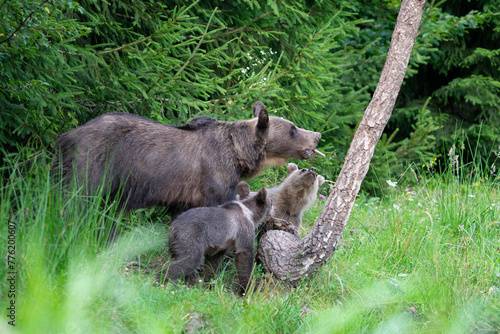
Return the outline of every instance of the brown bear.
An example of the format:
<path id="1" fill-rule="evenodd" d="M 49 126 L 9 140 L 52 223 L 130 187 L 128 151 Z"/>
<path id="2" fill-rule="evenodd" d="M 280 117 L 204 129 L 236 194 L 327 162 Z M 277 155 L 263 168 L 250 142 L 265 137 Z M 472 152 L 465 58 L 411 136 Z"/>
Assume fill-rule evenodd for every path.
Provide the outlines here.
<path id="1" fill-rule="evenodd" d="M 266 188 L 262 188 L 259 192 L 241 201 L 232 201 L 217 207 L 211 207 L 193 208 L 183 213 L 171 222 L 169 234 L 169 250 L 172 256 L 169 266 L 158 275 L 160 280 L 185 278 L 187 284 L 193 284 L 196 280 L 198 271 L 202 265 L 203 258 L 205 258 L 204 268 L 207 272 L 206 279 L 217 273 L 221 260 L 227 251 L 235 250 L 235 263 L 238 273 L 240 289 L 245 291 L 251 276 L 254 260 L 254 245 L 255 231 L 261 224 L 271 208 L 271 200 L 268 195 Z"/>
<path id="2" fill-rule="evenodd" d="M 172 213 L 178 213 L 193 207 L 216 206 L 235 199 L 237 185 L 241 178 L 249 178 L 258 174 L 265 165 L 284 161 L 289 158 L 305 159 L 314 157 L 321 134 L 296 127 L 292 122 L 278 117 L 270 117 L 263 103 L 259 101 L 253 105 L 254 119 L 231 122 L 221 122 L 205 116 L 198 117 L 183 126 L 165 125 L 133 114 L 123 113 L 104 114 L 60 136 L 55 144 L 60 156 L 56 156 L 54 169 L 62 166 L 62 175 L 68 185 L 75 175 L 77 183 L 86 186 L 87 192 L 95 191 L 100 184 L 104 185 L 103 192 L 113 198 L 121 192 L 123 196 L 117 199 L 126 210 L 156 206 L 170 207 Z"/>
<path id="3" fill-rule="evenodd" d="M 269 189 L 269 195 L 272 201 L 272 209 L 268 218 L 266 218 L 266 222 L 259 234 L 260 236 L 267 231 L 273 229 L 283 230 L 299 236 L 300 228 L 304 211 L 315 201 L 318 189 L 326 180 L 320 175 L 318 175 L 315 168 L 303 169 L 299 170 L 297 164 L 289 163 L 287 169 L 287 176 L 281 185 Z M 253 195 L 247 183 L 243 181 L 238 184 L 238 198 L 241 200 Z"/>

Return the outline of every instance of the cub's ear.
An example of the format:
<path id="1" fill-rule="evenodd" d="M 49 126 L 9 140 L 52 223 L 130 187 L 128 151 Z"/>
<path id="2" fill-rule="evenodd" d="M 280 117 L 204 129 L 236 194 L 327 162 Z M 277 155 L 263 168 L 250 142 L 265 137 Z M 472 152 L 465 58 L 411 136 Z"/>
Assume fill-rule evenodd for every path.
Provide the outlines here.
<path id="1" fill-rule="evenodd" d="M 325 181 L 324 177 L 320 175 L 317 176 L 318 182 L 318 186 L 321 186 Z"/>
<path id="2" fill-rule="evenodd" d="M 260 112 L 262 109 L 266 110 L 266 108 L 263 102 L 259 101 L 256 101 L 253 106 L 253 113 L 254 117 L 259 117 L 260 113 Z"/>
<path id="3" fill-rule="evenodd" d="M 242 181 L 237 185 L 237 193 L 239 197 L 239 200 L 242 200 L 246 198 L 250 195 L 250 188 L 248 184 L 246 182 Z"/>
<path id="4" fill-rule="evenodd" d="M 298 170 L 298 166 L 297 165 L 293 163 L 289 163 L 287 167 L 287 174 L 289 175 L 294 171 Z"/>
<path id="5" fill-rule="evenodd" d="M 259 191 L 255 196 L 256 202 L 260 204 L 264 204 L 267 203 L 267 198 L 268 192 L 266 188 L 262 187 Z"/>

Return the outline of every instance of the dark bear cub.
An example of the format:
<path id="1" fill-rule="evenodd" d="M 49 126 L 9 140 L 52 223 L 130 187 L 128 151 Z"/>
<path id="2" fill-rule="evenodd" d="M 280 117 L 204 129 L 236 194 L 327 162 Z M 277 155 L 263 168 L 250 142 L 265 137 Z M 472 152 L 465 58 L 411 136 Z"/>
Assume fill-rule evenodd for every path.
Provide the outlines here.
<path id="1" fill-rule="evenodd" d="M 261 188 L 261 190 L 253 196 L 241 201 L 231 201 L 217 207 L 204 207 L 191 209 L 178 216 L 171 224 L 169 235 L 169 248 L 172 258 L 169 266 L 160 272 L 160 280 L 185 278 L 187 284 L 195 283 L 198 271 L 202 264 L 203 258 L 205 258 L 204 266 L 207 278 L 217 273 L 221 260 L 227 251 L 235 250 L 235 263 L 238 273 L 240 289 L 245 291 L 249 282 L 254 262 L 254 245 L 255 231 L 260 225 L 271 209 L 271 201 L 265 188 Z"/>

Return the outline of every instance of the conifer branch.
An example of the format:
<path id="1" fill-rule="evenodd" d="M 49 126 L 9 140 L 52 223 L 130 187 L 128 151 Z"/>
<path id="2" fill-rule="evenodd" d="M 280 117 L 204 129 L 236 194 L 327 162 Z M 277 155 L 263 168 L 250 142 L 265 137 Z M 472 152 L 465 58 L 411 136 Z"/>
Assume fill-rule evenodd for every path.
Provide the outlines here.
<path id="1" fill-rule="evenodd" d="M 208 29 L 216 11 L 217 11 L 217 8 L 215 8 L 205 28 L 205 30 L 201 37 L 200 41 L 199 41 L 194 49 L 191 53 L 188 59 L 184 64 L 173 77 L 170 81 L 169 84 L 171 84 L 175 79 L 178 76 L 183 72 L 186 67 L 191 61 L 201 45 L 207 33 Z M 154 84 L 145 92 L 149 93 L 158 83 L 163 77 L 164 75 L 164 71 L 158 78 Z"/>
<path id="2" fill-rule="evenodd" d="M 11 40 L 15 35 L 33 16 L 38 10 L 33 10 L 18 26 L 10 35 L 2 40 L 0 40 L 0 45 Z M 42 7 L 44 4 L 50 2 L 47 0 L 43 2 L 38 6 Z"/>

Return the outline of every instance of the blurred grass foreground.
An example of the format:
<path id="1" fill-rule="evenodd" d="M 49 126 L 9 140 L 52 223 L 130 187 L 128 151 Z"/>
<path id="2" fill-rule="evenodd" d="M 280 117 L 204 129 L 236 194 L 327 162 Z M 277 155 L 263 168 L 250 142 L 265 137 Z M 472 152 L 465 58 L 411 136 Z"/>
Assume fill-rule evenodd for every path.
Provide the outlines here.
<path id="1" fill-rule="evenodd" d="M 364 332 L 391 333 L 499 333 L 500 326 L 500 203 L 498 174 L 481 172 L 478 165 L 461 166 L 452 159 L 442 175 L 424 167 L 413 166 L 398 180 L 386 180 L 387 195 L 382 199 L 361 194 L 356 202 L 340 246 L 330 261 L 313 275 L 306 277 L 294 288 L 281 283 L 270 283 L 260 292 L 238 297 L 232 291 L 236 277 L 234 266 L 228 261 L 219 277 L 208 283 L 190 288 L 181 283 L 158 286 L 153 276 L 155 264 L 167 261 L 166 243 L 169 217 L 161 210 L 142 210 L 126 213 L 119 212 L 114 203 L 103 205 L 102 197 L 84 197 L 79 189 L 65 189 L 56 181 L 48 159 L 42 156 L 28 164 L 11 163 L 2 173 L 0 218 L 3 226 L 0 233 L 2 259 L 0 291 L 2 314 L 0 333 L 167 333 L 190 332 L 233 333 L 247 332 L 284 333 L 341 333 Z M 323 195 L 304 216 L 303 235 L 313 225 L 325 202 Z M 111 224 L 116 224 L 119 235 L 112 243 L 107 234 Z M 280 180 L 283 170 L 275 169 L 267 172 Z M 261 265 L 254 272 L 259 279 L 265 279 Z M 411 187 L 404 186 L 407 178 L 413 178 Z"/>

